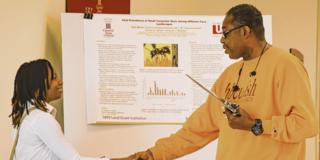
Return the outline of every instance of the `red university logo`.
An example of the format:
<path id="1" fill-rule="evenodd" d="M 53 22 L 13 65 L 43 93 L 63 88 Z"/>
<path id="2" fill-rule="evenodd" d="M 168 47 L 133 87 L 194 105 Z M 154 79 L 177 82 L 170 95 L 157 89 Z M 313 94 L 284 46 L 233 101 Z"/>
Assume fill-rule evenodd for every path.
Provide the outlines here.
<path id="1" fill-rule="evenodd" d="M 220 24 L 213 24 L 212 27 L 212 34 L 221 34 L 222 32 L 222 28 Z"/>

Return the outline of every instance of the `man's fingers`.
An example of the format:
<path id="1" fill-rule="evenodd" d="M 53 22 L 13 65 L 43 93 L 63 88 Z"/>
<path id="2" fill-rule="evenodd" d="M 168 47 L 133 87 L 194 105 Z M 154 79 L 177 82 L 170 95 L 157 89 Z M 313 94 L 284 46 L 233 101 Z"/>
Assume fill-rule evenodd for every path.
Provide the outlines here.
<path id="1" fill-rule="evenodd" d="M 153 160 L 152 156 L 147 153 L 149 152 L 146 151 L 142 151 L 144 152 L 140 152 L 133 154 L 135 155 L 131 155 L 133 156 L 133 160 Z"/>
<path id="2" fill-rule="evenodd" d="M 128 157 L 126 158 L 111 158 L 111 160 L 132 160 L 132 158 Z"/>
<path id="3" fill-rule="evenodd" d="M 226 115 L 228 119 L 229 121 L 232 116 L 233 118 L 231 111 L 230 111 L 226 109 L 224 112 Z"/>

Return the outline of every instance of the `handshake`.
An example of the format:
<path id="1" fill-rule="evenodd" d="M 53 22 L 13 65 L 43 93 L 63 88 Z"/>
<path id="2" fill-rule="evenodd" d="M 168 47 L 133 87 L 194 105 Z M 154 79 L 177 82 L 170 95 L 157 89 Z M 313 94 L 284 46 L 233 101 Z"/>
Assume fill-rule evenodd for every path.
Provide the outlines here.
<path id="1" fill-rule="evenodd" d="M 118 158 L 112 158 L 109 160 L 154 160 L 152 153 L 150 150 L 145 150 L 147 151 L 142 151 L 129 156 L 130 157 Z"/>

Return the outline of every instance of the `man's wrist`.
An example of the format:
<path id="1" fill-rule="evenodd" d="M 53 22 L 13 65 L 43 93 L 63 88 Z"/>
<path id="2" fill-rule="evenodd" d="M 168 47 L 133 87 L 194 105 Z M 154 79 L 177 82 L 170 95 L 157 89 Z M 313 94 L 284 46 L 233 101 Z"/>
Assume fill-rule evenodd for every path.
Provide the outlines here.
<path id="1" fill-rule="evenodd" d="M 262 120 L 260 119 L 255 119 L 255 122 L 253 126 L 252 124 L 251 130 L 254 135 L 257 136 L 261 135 L 263 132 L 264 131 L 262 125 Z"/>
<path id="2" fill-rule="evenodd" d="M 250 119 L 250 121 L 246 124 L 248 124 L 247 127 L 248 125 L 247 130 L 249 131 L 253 131 L 251 129 L 253 128 L 251 127 L 255 125 L 255 120 L 254 119 Z"/>

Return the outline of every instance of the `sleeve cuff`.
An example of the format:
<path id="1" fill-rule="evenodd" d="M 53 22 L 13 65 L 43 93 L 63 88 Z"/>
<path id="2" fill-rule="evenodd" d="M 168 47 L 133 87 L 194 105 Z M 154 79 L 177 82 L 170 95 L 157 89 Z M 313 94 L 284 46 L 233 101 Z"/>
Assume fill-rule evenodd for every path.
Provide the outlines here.
<path id="1" fill-rule="evenodd" d="M 264 131 L 263 134 L 269 134 L 269 135 L 273 133 L 272 129 L 273 131 L 272 126 L 272 121 L 270 120 L 262 120 L 262 126 Z"/>
<path id="2" fill-rule="evenodd" d="M 273 120 L 262 120 L 262 126 L 264 130 L 264 133 L 263 134 L 271 135 L 273 137 L 277 136 L 278 132 L 277 128 L 275 124 L 274 122 L 273 124 L 274 118 L 271 119 Z"/>

